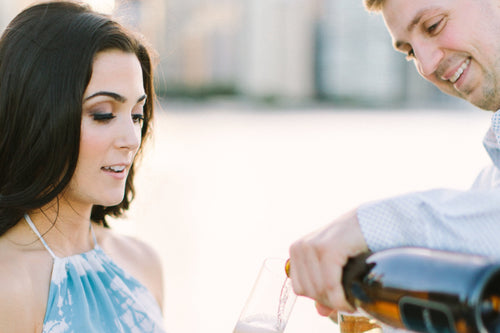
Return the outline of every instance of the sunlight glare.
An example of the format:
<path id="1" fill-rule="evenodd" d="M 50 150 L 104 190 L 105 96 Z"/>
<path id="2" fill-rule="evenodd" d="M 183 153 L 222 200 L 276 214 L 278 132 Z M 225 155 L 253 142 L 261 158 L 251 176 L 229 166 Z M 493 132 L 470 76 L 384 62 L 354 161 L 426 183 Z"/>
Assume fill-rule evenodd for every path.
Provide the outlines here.
<path id="1" fill-rule="evenodd" d="M 115 7 L 115 0 L 85 0 L 85 2 L 89 4 L 93 10 L 94 10 L 101 13 L 110 14 L 112 13 Z"/>

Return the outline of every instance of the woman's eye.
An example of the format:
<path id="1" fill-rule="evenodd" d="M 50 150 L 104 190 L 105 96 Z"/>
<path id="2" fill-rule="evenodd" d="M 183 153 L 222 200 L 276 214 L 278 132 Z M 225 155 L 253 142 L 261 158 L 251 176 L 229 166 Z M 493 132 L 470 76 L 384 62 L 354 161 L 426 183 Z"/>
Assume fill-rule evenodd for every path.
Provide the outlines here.
<path id="1" fill-rule="evenodd" d="M 132 117 L 134 123 L 142 124 L 144 120 L 144 116 L 141 114 L 133 114 Z"/>
<path id="2" fill-rule="evenodd" d="M 111 113 L 95 113 L 92 115 L 94 120 L 97 121 L 102 122 L 106 122 L 111 120 L 115 118 L 117 116 L 115 116 Z"/>

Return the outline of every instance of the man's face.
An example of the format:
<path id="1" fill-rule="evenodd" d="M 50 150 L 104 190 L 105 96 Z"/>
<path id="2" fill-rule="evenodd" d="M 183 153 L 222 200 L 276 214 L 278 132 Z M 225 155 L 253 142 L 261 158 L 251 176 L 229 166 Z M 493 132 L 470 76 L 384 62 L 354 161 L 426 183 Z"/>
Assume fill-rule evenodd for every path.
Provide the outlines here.
<path id="1" fill-rule="evenodd" d="M 500 108 L 500 1 L 494 0 L 386 0 L 382 13 L 396 49 L 406 54 L 409 60 L 413 60 L 420 74 L 444 92 L 464 99 L 481 108 L 488 110 L 496 110 Z"/>

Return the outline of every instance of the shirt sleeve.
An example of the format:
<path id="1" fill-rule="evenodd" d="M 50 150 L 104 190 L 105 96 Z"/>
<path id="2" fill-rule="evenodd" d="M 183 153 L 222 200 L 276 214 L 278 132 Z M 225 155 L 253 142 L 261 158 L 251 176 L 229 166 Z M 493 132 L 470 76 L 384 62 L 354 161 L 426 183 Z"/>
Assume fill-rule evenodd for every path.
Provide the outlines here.
<path id="1" fill-rule="evenodd" d="M 361 205 L 357 212 L 359 222 L 364 236 L 371 251 L 379 251 L 387 248 L 407 246 L 425 247 L 444 250 L 500 257 L 500 188 L 481 187 L 465 191 L 461 191 L 442 189 L 413 193 Z"/>
<path id="2" fill-rule="evenodd" d="M 485 189 L 500 188 L 500 172 L 496 166 L 492 165 L 491 166 L 484 168 L 479 174 L 473 184 L 472 189 Z"/>

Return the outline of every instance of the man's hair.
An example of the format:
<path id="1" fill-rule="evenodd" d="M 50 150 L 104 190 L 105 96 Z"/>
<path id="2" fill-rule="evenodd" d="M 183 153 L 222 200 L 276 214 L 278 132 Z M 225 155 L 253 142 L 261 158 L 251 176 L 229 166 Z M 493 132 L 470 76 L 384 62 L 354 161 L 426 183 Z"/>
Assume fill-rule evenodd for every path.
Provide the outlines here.
<path id="1" fill-rule="evenodd" d="M 150 55 L 144 43 L 136 36 L 108 17 L 90 10 L 88 6 L 69 1 L 55 1 L 35 5 L 26 9 L 14 18 L 0 38 L 0 236 L 15 225 L 27 211 L 40 208 L 58 198 L 73 176 L 77 163 L 79 153 L 83 95 L 92 75 L 93 62 L 98 52 L 115 49 L 136 55 L 141 65 L 145 92 L 148 96 L 144 109 L 144 120 L 142 130 L 142 142 L 149 135 L 153 113 L 154 94 L 152 66 Z M 134 195 L 134 165 L 132 165 L 126 183 L 124 199 L 120 204 L 111 207 L 93 206 L 91 220 L 107 225 L 105 219 L 107 215 L 120 216 L 127 209 Z"/>
<path id="2" fill-rule="evenodd" d="M 368 11 L 372 11 L 376 12 L 382 10 L 385 0 L 364 0 L 364 3 L 365 7 Z"/>

